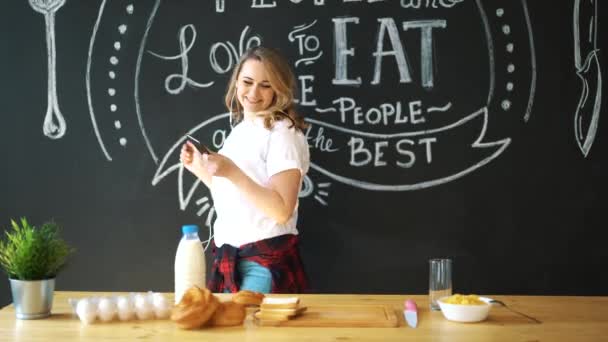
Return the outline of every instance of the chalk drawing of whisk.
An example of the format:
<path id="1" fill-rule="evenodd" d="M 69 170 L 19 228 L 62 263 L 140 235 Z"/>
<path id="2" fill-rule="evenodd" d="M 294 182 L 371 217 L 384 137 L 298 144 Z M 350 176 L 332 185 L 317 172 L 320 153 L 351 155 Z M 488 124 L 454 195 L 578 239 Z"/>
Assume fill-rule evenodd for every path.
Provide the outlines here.
<path id="1" fill-rule="evenodd" d="M 65 120 L 59 108 L 57 95 L 56 82 L 56 60 L 55 37 L 55 13 L 65 4 L 66 0 L 29 0 L 29 4 L 35 11 L 43 14 L 45 18 L 47 51 L 48 57 L 48 81 L 47 92 L 48 96 L 47 109 L 43 125 L 43 133 L 48 137 L 52 139 L 59 139 L 66 133 L 66 125 Z"/>

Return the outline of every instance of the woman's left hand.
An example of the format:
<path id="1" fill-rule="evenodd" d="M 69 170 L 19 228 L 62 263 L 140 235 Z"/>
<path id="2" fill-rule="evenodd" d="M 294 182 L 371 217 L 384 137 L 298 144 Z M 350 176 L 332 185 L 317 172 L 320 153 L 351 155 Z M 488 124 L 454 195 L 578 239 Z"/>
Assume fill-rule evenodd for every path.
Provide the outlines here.
<path id="1" fill-rule="evenodd" d="M 230 178 L 234 176 L 238 172 L 239 168 L 232 160 L 225 156 L 217 153 L 212 153 L 203 155 L 203 157 L 206 161 L 205 165 L 207 169 L 208 174 L 211 176 Z"/>

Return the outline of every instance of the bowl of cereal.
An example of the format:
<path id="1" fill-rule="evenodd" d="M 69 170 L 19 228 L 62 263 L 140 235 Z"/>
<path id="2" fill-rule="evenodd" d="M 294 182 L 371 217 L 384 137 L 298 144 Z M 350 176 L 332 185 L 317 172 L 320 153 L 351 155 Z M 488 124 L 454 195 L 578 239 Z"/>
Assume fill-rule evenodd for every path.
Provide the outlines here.
<path id="1" fill-rule="evenodd" d="M 443 297 L 437 301 L 445 318 L 451 321 L 472 323 L 473 322 L 479 322 L 486 319 L 492 306 L 490 302 L 492 299 L 485 297 L 480 297 L 476 295 L 466 295 L 456 294 L 451 296 Z"/>

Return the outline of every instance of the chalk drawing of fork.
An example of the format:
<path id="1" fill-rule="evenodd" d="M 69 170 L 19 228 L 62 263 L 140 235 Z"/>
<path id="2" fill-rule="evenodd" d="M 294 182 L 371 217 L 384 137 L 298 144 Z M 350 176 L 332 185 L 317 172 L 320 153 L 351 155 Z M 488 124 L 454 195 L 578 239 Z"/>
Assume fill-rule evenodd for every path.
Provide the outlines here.
<path id="1" fill-rule="evenodd" d="M 45 18 L 48 61 L 48 81 L 47 92 L 48 96 L 47 105 L 47 109 L 43 125 L 43 133 L 48 137 L 52 139 L 59 139 L 66 133 L 66 125 L 65 120 L 59 108 L 57 95 L 56 82 L 56 59 L 55 36 L 55 13 L 65 4 L 66 0 L 29 0 L 29 4 L 35 11 L 43 14 Z"/>

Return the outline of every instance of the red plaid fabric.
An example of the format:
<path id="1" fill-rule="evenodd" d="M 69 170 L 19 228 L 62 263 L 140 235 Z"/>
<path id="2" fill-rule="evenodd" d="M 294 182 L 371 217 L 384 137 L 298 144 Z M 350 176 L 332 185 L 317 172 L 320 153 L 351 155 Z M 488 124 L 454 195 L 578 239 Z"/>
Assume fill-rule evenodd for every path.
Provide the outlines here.
<path id="1" fill-rule="evenodd" d="M 304 293 L 308 288 L 308 282 L 298 249 L 298 235 L 288 234 L 239 246 L 239 248 L 226 244 L 219 248 L 213 244 L 212 249 L 214 258 L 210 276 L 207 286 L 210 291 L 222 293 L 226 289 L 234 293 L 239 291 L 239 285 L 236 280 L 240 279 L 236 265 L 239 260 L 247 260 L 255 262 L 269 269 L 272 275 L 272 293 Z"/>

